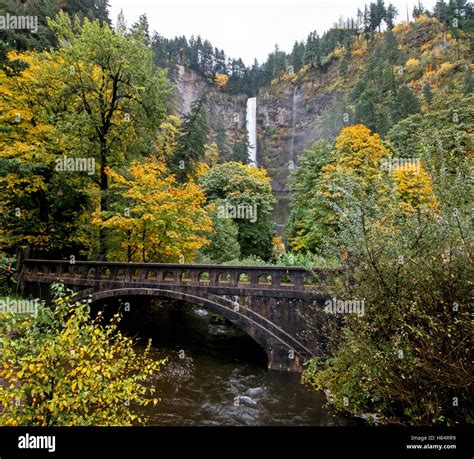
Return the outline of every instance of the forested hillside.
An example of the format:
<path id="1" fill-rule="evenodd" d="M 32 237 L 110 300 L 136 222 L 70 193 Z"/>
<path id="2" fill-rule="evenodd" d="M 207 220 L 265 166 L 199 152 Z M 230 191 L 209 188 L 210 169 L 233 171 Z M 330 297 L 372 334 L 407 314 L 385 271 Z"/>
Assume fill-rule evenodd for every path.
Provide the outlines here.
<path id="1" fill-rule="evenodd" d="M 272 52 L 265 63 L 248 68 L 220 54 L 202 38 L 166 40 L 155 35 L 151 42 L 157 64 L 168 68 L 170 77 L 177 82 L 179 101 L 184 97 L 188 105 L 202 93 L 208 93 L 208 102 L 204 104 L 210 125 L 210 138 L 218 146 L 221 160 L 245 160 L 245 107 L 242 103 L 242 93 L 258 97 L 257 163 L 265 168 L 272 179 L 272 187 L 278 198 L 278 206 L 273 218 L 283 227 L 288 219 L 289 197 L 288 180 L 294 166 L 298 164 L 300 155 L 316 141 L 322 139 L 333 141 L 342 127 L 360 122 L 385 137 L 393 126 L 410 115 L 429 112 L 433 99 L 445 99 L 445 93 L 469 91 L 472 84 L 472 6 L 466 1 L 448 4 L 439 2 L 432 12 L 419 8 L 415 9 L 411 23 L 395 24 L 399 16 L 393 8 L 382 3 L 370 5 L 355 18 L 342 20 L 320 38 L 314 31 L 305 42 L 297 43 L 290 55 L 280 51 Z"/>
<path id="2" fill-rule="evenodd" d="M 0 30 L 0 51 L 4 52 L 9 49 L 25 50 L 32 49 L 41 50 L 58 45 L 54 34 L 48 26 L 47 21 L 48 17 L 53 17 L 61 11 L 65 12 L 72 17 L 95 19 L 110 24 L 110 20 L 108 16 L 108 0 L 29 0 L 25 1 L 11 0 L 0 0 L 0 11 L 6 16 L 10 15 L 15 16 L 37 16 L 38 20 L 38 30 L 31 34 L 29 30 L 2 27 Z"/>
<path id="3" fill-rule="evenodd" d="M 40 14 L 38 34 L 20 30 L 0 30 L 0 287 L 4 294 L 14 292 L 15 255 L 27 249 L 30 257 L 131 262 L 238 264 L 300 266 L 336 271 L 321 282 L 335 303 L 326 316 L 320 354 L 307 362 L 303 382 L 323 390 L 338 409 L 384 421 L 425 425 L 473 423 L 469 300 L 472 287 L 472 229 L 474 96 L 473 55 L 473 6 L 465 0 L 438 1 L 432 12 L 419 5 L 408 22 L 402 22 L 394 7 L 379 0 L 326 31 L 314 31 L 288 54 L 276 47 L 265 62 L 246 67 L 239 58 L 229 58 L 202 37 L 165 38 L 150 30 L 146 14 L 129 28 L 122 13 L 113 28 L 108 17 L 106 1 L 25 1 L 24 14 Z M 256 97 L 257 164 L 249 164 L 246 109 L 249 96 Z M 358 316 L 344 309 L 344 301 L 363 301 L 366 309 Z M 309 315 L 307 335 L 315 334 L 314 315 Z M 4 0 L 4 10 L 18 13 L 11 0 Z M 11 374 L 27 374 L 28 369 L 13 368 Z"/>
<path id="4" fill-rule="evenodd" d="M 296 74 L 305 66 L 323 68 L 332 60 L 334 51 L 342 46 L 347 52 L 342 71 L 350 59 L 349 49 L 353 41 L 362 37 L 367 41 L 373 39 L 374 34 L 383 30 L 392 30 L 400 16 L 396 8 L 390 3 L 386 5 L 383 0 L 365 5 L 354 18 L 340 18 L 330 30 L 324 32 L 312 31 L 305 40 L 295 41 L 291 54 L 281 50 L 277 44 L 264 63 L 256 61 L 248 68 L 240 58 L 232 58 L 200 36 L 167 38 L 155 33 L 151 39 L 157 65 L 168 68 L 173 72 L 178 64 L 184 65 L 206 78 L 213 80 L 216 74 L 226 75 L 228 82 L 225 90 L 233 94 L 246 94 L 254 97 L 260 88 L 268 85 L 275 79 L 285 74 L 290 67 Z M 437 19 L 443 28 L 458 38 L 474 31 L 474 24 L 472 6 L 467 0 L 458 0 L 447 3 L 443 1 L 438 2 L 432 12 L 421 6 L 414 8 L 413 15 L 414 20 L 423 16 Z M 415 49 L 417 44 L 413 43 Z"/>

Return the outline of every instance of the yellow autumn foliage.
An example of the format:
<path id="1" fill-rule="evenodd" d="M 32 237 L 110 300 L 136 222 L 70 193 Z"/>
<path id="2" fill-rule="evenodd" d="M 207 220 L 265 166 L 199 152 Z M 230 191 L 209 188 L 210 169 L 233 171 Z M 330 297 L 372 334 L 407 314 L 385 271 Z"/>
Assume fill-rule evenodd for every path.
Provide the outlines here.
<path id="1" fill-rule="evenodd" d="M 31 196 L 43 193 L 48 189 L 45 176 L 41 171 L 46 166 L 52 166 L 58 152 L 62 152 L 67 143 L 51 124 L 50 119 L 54 114 L 54 110 L 59 110 L 61 103 L 58 97 L 62 86 L 60 78 L 61 60 L 46 52 L 40 54 L 32 51 L 20 53 L 11 50 L 7 56 L 10 61 L 23 64 L 22 71 L 16 71 L 11 64 L 6 64 L 0 72 L 0 128 L 2 132 L 0 139 L 0 159 L 7 159 L 22 165 L 16 170 L 0 176 L 0 212 L 10 215 L 18 210 L 13 221 L 17 222 L 26 221 L 27 213 L 17 207 L 19 199 L 31 199 Z M 30 244 L 40 248 L 47 248 L 54 228 L 47 227 L 46 222 L 36 222 L 36 234 L 27 236 L 13 232 L 7 227 L 0 228 L 0 247 L 10 247 L 19 244 Z M 20 169 L 31 170 L 29 174 L 22 173 Z M 34 222 L 28 221 L 28 225 L 32 226 Z"/>
<path id="2" fill-rule="evenodd" d="M 377 195 L 377 205 L 384 207 L 389 201 L 389 196 L 395 192 L 399 206 L 399 210 L 403 215 L 418 214 L 432 214 L 438 211 L 438 203 L 434 195 L 431 179 L 429 175 L 420 163 L 416 163 L 418 167 L 409 167 L 405 164 L 396 168 L 391 174 L 393 181 L 393 186 L 385 179 L 381 165 L 393 155 L 382 143 L 378 134 L 372 134 L 369 128 L 362 125 L 355 125 L 344 128 L 336 140 L 333 161 L 322 168 L 323 178 L 323 183 L 322 187 L 323 195 L 332 200 L 338 200 L 343 194 L 342 188 L 348 183 L 353 184 L 354 188 L 361 190 L 368 196 Z"/>
<path id="3" fill-rule="evenodd" d="M 405 65 L 408 72 L 411 72 L 419 69 L 420 62 L 419 59 L 413 58 L 411 58 L 407 60 Z"/>
<path id="4" fill-rule="evenodd" d="M 437 76 L 445 76 L 451 72 L 454 69 L 455 65 L 449 62 L 443 62 L 440 66 L 437 73 Z"/>
<path id="5" fill-rule="evenodd" d="M 7 57 L 12 61 L 22 61 L 27 67 L 13 76 L 7 74 L 7 69 L 0 70 L 0 124 L 4 127 L 0 141 L 0 157 L 14 159 L 26 163 L 51 163 L 55 157 L 53 151 L 57 148 L 61 148 L 61 139 L 58 139 L 54 128 L 49 121 L 50 100 L 59 90 L 61 83 L 57 82 L 61 63 L 46 52 L 41 54 L 33 52 L 18 53 L 12 50 Z"/>
<path id="6" fill-rule="evenodd" d="M 218 88 L 223 88 L 227 85 L 229 80 L 229 76 L 225 74 L 220 73 L 216 73 L 215 76 L 215 80 L 214 78 L 215 83 Z"/>
<path id="7" fill-rule="evenodd" d="M 391 156 L 390 151 L 384 147 L 378 134 L 372 134 L 370 129 L 363 125 L 353 125 L 342 129 L 336 140 L 332 162 L 323 167 L 322 171 L 323 177 L 323 194 L 332 199 L 340 196 L 340 192 L 333 189 L 333 185 L 337 185 L 342 179 L 350 177 L 356 184 L 369 193 L 380 185 L 381 167 L 380 168 L 381 160 Z"/>
<path id="8" fill-rule="evenodd" d="M 393 177 L 396 184 L 395 191 L 399 200 L 401 213 L 408 216 L 416 213 L 429 214 L 433 215 L 438 212 L 439 207 L 438 202 L 433 192 L 432 182 L 429 175 L 420 163 L 417 168 L 411 168 L 397 167 L 393 172 Z"/>
<path id="9" fill-rule="evenodd" d="M 118 328 L 121 316 L 117 313 L 110 322 L 104 321 L 100 313 L 95 319 L 91 317 L 89 305 L 85 302 L 74 302 L 72 293 L 55 283 L 54 289 L 59 290 L 60 297 L 55 296 L 52 309 L 41 304 L 36 318 L 22 318 L 15 315 L 0 313 L 0 338 L 4 343 L 0 360 L 0 426 L 26 425 L 31 426 L 127 426 L 141 424 L 147 419 L 135 411 L 134 406 L 156 405 L 159 401 L 155 394 L 155 388 L 146 386 L 146 380 L 152 375 L 156 375 L 167 359 L 155 360 L 151 358 L 151 342 L 143 349 L 137 352 L 134 339 L 122 335 Z M 17 334 L 16 340 L 7 339 L 13 328 Z"/>
<path id="10" fill-rule="evenodd" d="M 111 188 L 115 193 L 119 203 L 126 202 L 127 205 L 116 203 L 112 212 L 98 212 L 94 214 L 93 224 L 110 229 L 113 242 L 110 251 L 110 257 L 115 260 L 150 262 L 168 262 L 191 261 L 197 251 L 209 242 L 205 235 L 213 231 L 212 221 L 205 208 L 206 198 L 203 192 L 195 182 L 191 181 L 182 185 L 178 184 L 174 176 L 170 174 L 164 163 L 151 157 L 142 162 L 134 161 L 124 176 L 107 168 L 107 173 L 111 181 Z"/>
<path id="11" fill-rule="evenodd" d="M 285 254 L 286 251 L 285 246 L 283 242 L 283 238 L 280 236 L 274 236 L 272 239 L 272 252 L 275 258 Z"/>

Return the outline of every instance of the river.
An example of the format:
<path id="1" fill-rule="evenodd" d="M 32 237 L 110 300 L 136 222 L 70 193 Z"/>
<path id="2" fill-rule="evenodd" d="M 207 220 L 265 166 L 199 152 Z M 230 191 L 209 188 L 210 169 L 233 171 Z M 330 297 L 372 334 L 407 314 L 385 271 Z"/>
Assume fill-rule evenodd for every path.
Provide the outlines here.
<path id="1" fill-rule="evenodd" d="M 324 394 L 299 384 L 300 374 L 267 370 L 265 353 L 252 339 L 239 330 L 203 309 L 178 307 L 170 309 L 164 308 L 154 316 L 153 325 L 142 326 L 140 337 L 151 337 L 153 341 L 152 357 L 159 360 L 168 355 L 168 362 L 153 381 L 161 401 L 158 405 L 139 409 L 148 417 L 148 425 L 187 426 L 233 425 L 268 426 L 302 425 L 310 426 L 355 425 L 355 420 L 336 413 L 327 406 Z"/>

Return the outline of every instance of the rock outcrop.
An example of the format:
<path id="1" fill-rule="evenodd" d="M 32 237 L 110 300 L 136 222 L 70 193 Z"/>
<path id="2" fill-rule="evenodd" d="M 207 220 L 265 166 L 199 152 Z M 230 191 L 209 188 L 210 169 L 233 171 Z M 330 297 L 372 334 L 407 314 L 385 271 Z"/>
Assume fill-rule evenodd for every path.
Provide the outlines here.
<path id="1" fill-rule="evenodd" d="M 181 65 L 177 69 L 175 81 L 176 88 L 175 110 L 181 117 L 190 111 L 192 103 L 203 94 L 207 94 L 205 105 L 210 131 L 211 142 L 215 142 L 218 145 L 220 154 L 223 160 L 231 160 L 233 146 L 237 143 L 242 142 L 246 137 L 246 122 L 245 117 L 247 96 L 232 96 L 221 91 L 214 85 L 195 72 Z"/>
<path id="2" fill-rule="evenodd" d="M 282 81 L 270 87 L 260 90 L 257 100 L 257 159 L 258 165 L 266 168 L 272 180 L 272 186 L 278 201 L 275 211 L 275 219 L 280 228 L 284 226 L 288 212 L 288 203 L 289 195 L 287 183 L 292 169 L 298 165 L 298 156 L 316 141 L 325 137 L 323 121 L 326 114 L 339 98 L 339 91 L 326 92 L 324 88 L 328 75 L 321 73 L 321 75 L 310 75 L 301 82 Z M 246 96 L 232 96 L 217 89 L 213 84 L 189 69 L 179 65 L 176 80 L 176 112 L 182 116 L 189 111 L 193 102 L 204 92 L 208 94 L 205 106 L 208 117 L 212 141 L 217 143 L 223 160 L 231 159 L 233 146 L 246 138 Z"/>

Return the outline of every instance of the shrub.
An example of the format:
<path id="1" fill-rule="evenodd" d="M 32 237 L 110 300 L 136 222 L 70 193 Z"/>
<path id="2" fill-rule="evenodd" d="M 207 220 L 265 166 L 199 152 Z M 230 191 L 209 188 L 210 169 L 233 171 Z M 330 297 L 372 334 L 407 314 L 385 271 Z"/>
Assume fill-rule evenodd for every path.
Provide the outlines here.
<path id="1" fill-rule="evenodd" d="M 16 257 L 10 257 L 4 254 L 0 254 L 0 295 L 6 295 L 12 293 L 15 280 L 14 281 L 15 267 Z"/>
<path id="2" fill-rule="evenodd" d="M 122 425 L 143 424 L 146 419 L 135 412 L 135 406 L 159 403 L 157 398 L 152 398 L 154 388 L 146 389 L 145 382 L 155 374 L 164 362 L 150 360 L 150 342 L 144 352 L 135 353 L 133 339 L 123 336 L 118 329 L 120 315 L 116 314 L 109 323 L 104 323 L 102 316 L 92 319 L 88 302 L 74 301 L 72 292 L 66 290 L 62 284 L 53 284 L 54 301 L 52 309 L 41 304 L 36 317 L 28 319 L 9 314 L 2 314 L 0 334 L 3 344 L 3 351 L 0 355 L 0 425 L 57 426 L 90 425 Z"/>
<path id="3" fill-rule="evenodd" d="M 377 205 L 378 197 L 372 196 L 371 200 L 362 200 L 356 190 L 346 188 L 335 209 L 339 216 L 340 242 L 350 253 L 346 269 L 351 270 L 353 283 L 334 282 L 329 293 L 339 298 L 365 299 L 365 313 L 363 317 L 349 316 L 344 318 L 344 332 L 333 355 L 309 364 L 304 378 L 314 386 L 328 390 L 336 406 L 355 412 L 378 412 L 387 420 L 424 425 L 439 423 L 445 424 L 470 423 L 474 421 L 470 399 L 473 378 L 471 362 L 469 300 L 473 277 L 472 242 L 472 226 L 469 196 L 473 194 L 472 165 L 469 159 L 459 160 L 455 173 L 446 166 L 429 170 L 438 205 L 437 212 L 425 211 L 422 206 L 407 214 L 395 192 L 385 194 L 383 206 Z"/>

